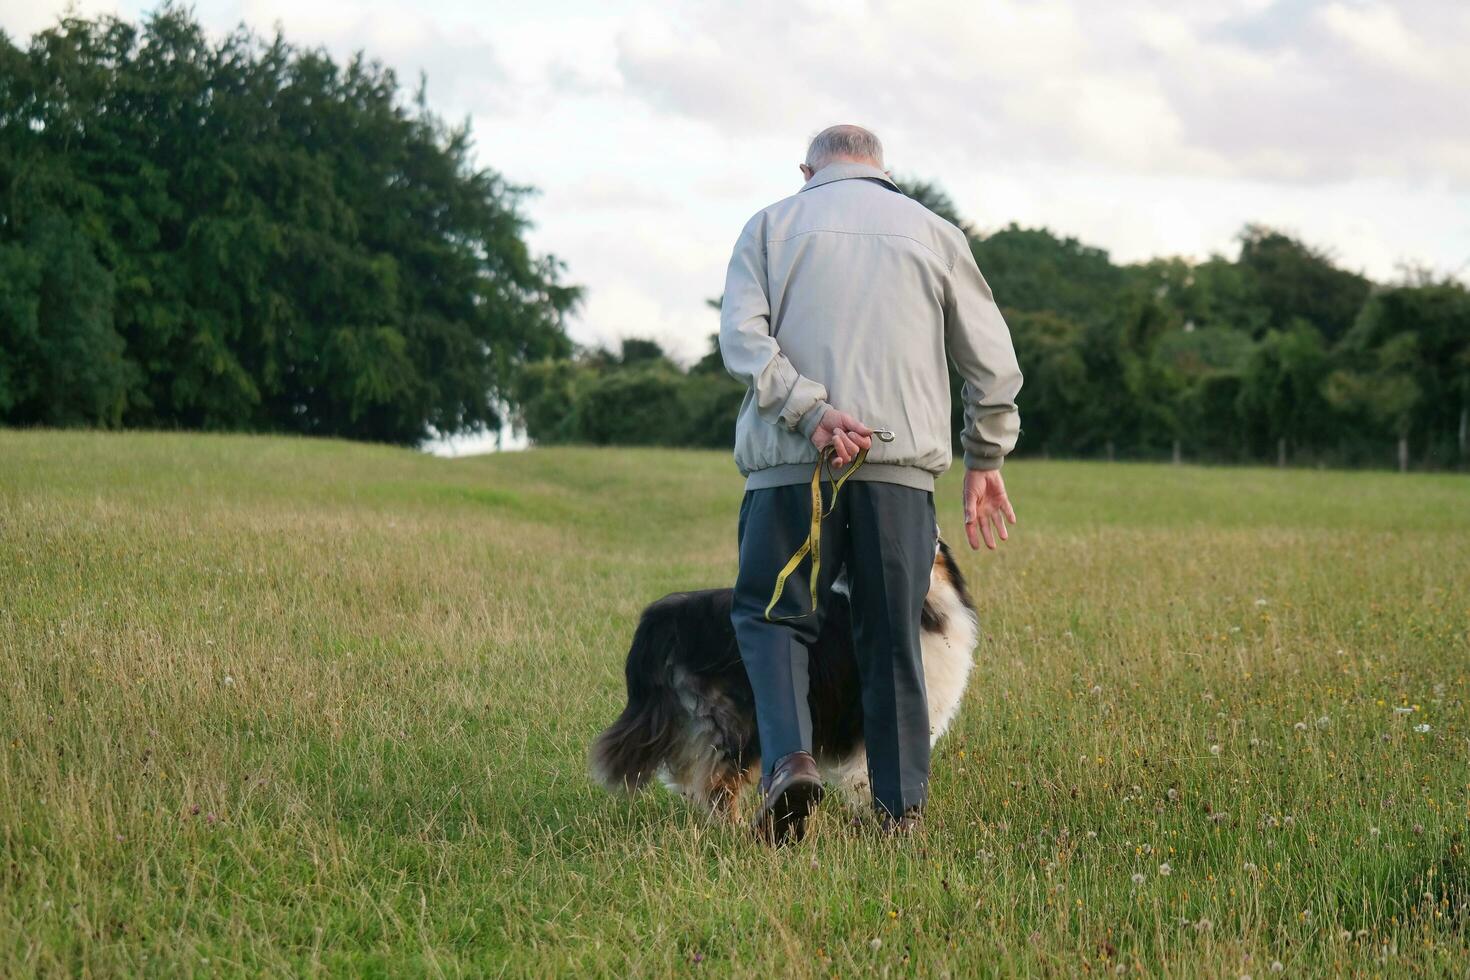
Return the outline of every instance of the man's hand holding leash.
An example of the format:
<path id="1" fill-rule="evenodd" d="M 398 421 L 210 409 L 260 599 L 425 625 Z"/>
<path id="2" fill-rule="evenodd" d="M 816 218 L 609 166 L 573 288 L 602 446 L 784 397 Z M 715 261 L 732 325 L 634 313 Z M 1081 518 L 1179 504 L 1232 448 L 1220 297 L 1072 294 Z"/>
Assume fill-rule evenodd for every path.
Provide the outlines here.
<path id="1" fill-rule="evenodd" d="M 870 448 L 874 431 L 852 416 L 833 408 L 827 408 L 811 436 L 811 441 L 818 450 L 823 450 L 829 445 L 833 447 L 833 468 L 841 469 L 853 460 L 860 451 Z"/>

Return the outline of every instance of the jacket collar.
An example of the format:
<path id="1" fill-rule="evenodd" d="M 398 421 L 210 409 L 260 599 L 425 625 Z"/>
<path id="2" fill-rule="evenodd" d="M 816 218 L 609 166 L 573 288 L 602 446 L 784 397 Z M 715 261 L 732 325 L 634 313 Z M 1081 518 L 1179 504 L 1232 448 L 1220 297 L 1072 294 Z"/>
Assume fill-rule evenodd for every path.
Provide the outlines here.
<path id="1" fill-rule="evenodd" d="M 884 171 L 867 164 L 852 162 L 836 162 L 827 165 L 815 173 L 813 177 L 803 185 L 800 191 L 806 191 L 819 186 L 839 180 L 861 178 L 875 180 L 891 190 L 901 193 L 900 189 Z"/>

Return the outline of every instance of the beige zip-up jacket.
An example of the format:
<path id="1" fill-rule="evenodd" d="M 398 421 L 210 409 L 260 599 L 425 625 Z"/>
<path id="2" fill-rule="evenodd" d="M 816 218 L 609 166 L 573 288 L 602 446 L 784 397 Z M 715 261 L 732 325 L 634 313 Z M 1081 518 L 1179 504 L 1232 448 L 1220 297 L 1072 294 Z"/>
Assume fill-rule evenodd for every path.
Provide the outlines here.
<path id="1" fill-rule="evenodd" d="M 928 490 L 953 461 L 948 354 L 964 381 L 964 460 L 969 469 L 996 469 L 1014 446 L 1019 429 L 1016 397 L 1022 382 L 1009 332 L 961 230 L 902 194 L 883 171 L 858 163 L 834 163 L 823 168 L 796 194 L 759 211 L 744 227 L 729 264 L 721 312 L 720 348 L 727 371 L 749 387 L 737 420 L 734 458 L 750 490 L 810 481 L 817 453 L 809 438 L 827 407 L 835 406 L 873 427 L 893 430 L 893 443 L 873 441 L 867 462 L 852 478 L 889 482 Z"/>

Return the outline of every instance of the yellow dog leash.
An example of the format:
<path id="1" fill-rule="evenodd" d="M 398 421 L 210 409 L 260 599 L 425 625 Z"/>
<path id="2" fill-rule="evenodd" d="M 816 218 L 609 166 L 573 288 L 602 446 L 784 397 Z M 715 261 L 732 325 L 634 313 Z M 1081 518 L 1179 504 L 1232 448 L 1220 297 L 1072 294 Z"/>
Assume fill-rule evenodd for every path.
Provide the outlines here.
<path id="1" fill-rule="evenodd" d="M 831 476 L 830 460 L 834 454 L 833 446 L 829 445 L 821 450 L 811 481 L 811 523 L 808 538 L 792 556 L 778 575 L 772 597 L 765 610 L 765 618 L 769 623 L 803 618 L 817 611 L 818 582 L 820 571 L 820 551 L 821 521 L 835 509 L 838 494 L 843 485 L 866 460 L 868 449 L 861 449 L 840 478 Z M 810 592 L 812 599 L 812 609 L 807 612 L 789 616 L 773 617 L 772 613 L 782 594 L 788 577 L 808 554 L 811 554 Z M 825 466 L 831 486 L 831 499 L 829 507 L 823 511 L 821 494 L 821 477 Z M 891 430 L 875 429 L 872 434 L 882 442 L 891 443 L 895 437 Z"/>

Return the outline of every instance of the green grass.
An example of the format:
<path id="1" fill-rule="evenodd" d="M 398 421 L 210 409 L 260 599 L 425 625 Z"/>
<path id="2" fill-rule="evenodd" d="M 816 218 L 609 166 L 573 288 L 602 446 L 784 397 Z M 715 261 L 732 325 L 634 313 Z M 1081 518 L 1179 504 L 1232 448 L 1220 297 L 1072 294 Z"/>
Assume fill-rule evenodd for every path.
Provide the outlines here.
<path id="1" fill-rule="evenodd" d="M 963 713 L 936 753 L 928 834 L 896 845 L 849 827 L 830 803 L 801 847 L 770 853 L 740 830 L 711 825 L 659 790 L 631 800 L 601 793 L 585 776 L 586 744 L 621 709 L 621 661 L 639 609 L 668 590 L 730 583 L 740 482 L 726 453 L 559 450 L 445 461 L 385 448 L 274 438 L 0 432 L 0 974 L 414 974 L 1106 975 L 1253 976 L 1355 973 L 1465 976 L 1470 969 L 1470 802 L 1470 481 L 1463 477 L 1014 461 L 1005 471 L 1023 523 L 1000 554 L 962 555 L 986 627 Z M 936 498 L 951 541 L 961 537 L 953 472 Z"/>

